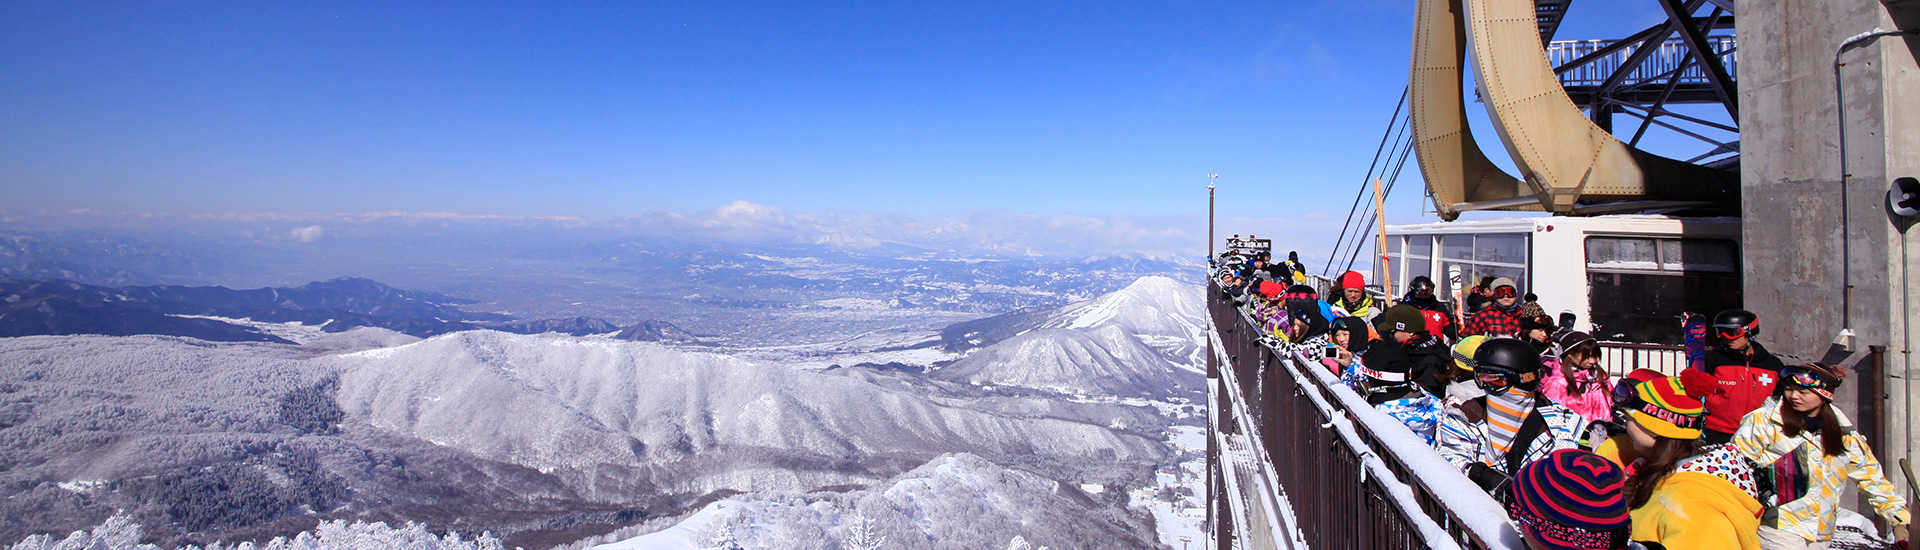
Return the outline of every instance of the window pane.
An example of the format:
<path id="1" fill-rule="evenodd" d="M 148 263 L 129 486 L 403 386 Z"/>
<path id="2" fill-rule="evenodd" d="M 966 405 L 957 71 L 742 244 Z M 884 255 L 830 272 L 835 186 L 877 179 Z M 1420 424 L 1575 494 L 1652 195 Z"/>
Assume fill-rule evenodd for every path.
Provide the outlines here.
<path id="1" fill-rule="evenodd" d="M 1401 243 L 1405 237 L 1401 235 L 1389 235 L 1386 239 L 1388 250 L 1391 253 L 1398 254 L 1401 250 Z"/>
<path id="2" fill-rule="evenodd" d="M 1742 304 L 1740 276 L 1736 273 L 1642 274 L 1614 273 L 1589 273 L 1591 303 L 1590 320 L 1594 325 L 1593 335 L 1600 340 L 1668 344 L 1681 344 L 1683 340 L 1679 315 L 1686 311 L 1703 312 L 1739 308 Z M 1541 304 L 1553 312 L 1551 305 Z"/>
<path id="3" fill-rule="evenodd" d="M 1529 281 L 1526 277 L 1527 271 L 1523 268 L 1493 266 L 1481 264 L 1476 267 L 1477 275 L 1484 277 L 1506 277 L 1512 279 L 1515 283 L 1519 293 L 1524 294 L 1530 291 Z M 1543 308 L 1547 308 L 1551 311 L 1559 311 L 1550 309 L 1553 304 L 1543 304 Z"/>
<path id="4" fill-rule="evenodd" d="M 1384 262 L 1374 261 L 1374 267 L 1372 271 L 1372 276 L 1368 281 L 1370 285 L 1381 285 L 1383 280 L 1383 273 L 1395 273 L 1397 277 L 1396 269 L 1400 266 L 1399 258 L 1394 256 L 1390 256 L 1388 261 Z M 1391 288 L 1382 290 L 1390 292 Z"/>
<path id="5" fill-rule="evenodd" d="M 1655 270 L 1659 268 L 1655 240 L 1642 238 L 1590 237 L 1586 242 L 1588 266 L 1592 268 L 1646 270 Z"/>
<path id="6" fill-rule="evenodd" d="M 1407 284 L 1416 277 L 1425 276 L 1430 276 L 1431 260 L 1416 258 L 1408 258 L 1406 261 L 1408 267 L 1404 280 L 1397 280 L 1395 281 L 1402 290 L 1400 294 L 1404 294 L 1404 289 L 1408 288 Z"/>
<path id="7" fill-rule="evenodd" d="M 1527 243 L 1528 235 L 1524 234 L 1487 234 L 1478 236 L 1474 244 L 1475 250 L 1473 260 L 1520 264 L 1526 264 Z"/>
<path id="8" fill-rule="evenodd" d="M 1663 240 L 1661 244 L 1663 249 L 1662 268 L 1671 271 L 1693 271 L 1726 272 L 1730 273 L 1739 271 L 1737 248 L 1733 241 L 1712 239 L 1682 239 L 1680 240 Z"/>
<path id="9" fill-rule="evenodd" d="M 1432 253 L 1432 237 L 1428 235 L 1415 235 L 1409 236 L 1407 245 L 1408 249 L 1407 254 L 1410 256 L 1422 256 L 1431 257 Z"/>
<path id="10" fill-rule="evenodd" d="M 1474 237 L 1470 235 L 1448 235 L 1441 238 L 1442 258 L 1469 260 L 1473 259 L 1473 251 Z"/>

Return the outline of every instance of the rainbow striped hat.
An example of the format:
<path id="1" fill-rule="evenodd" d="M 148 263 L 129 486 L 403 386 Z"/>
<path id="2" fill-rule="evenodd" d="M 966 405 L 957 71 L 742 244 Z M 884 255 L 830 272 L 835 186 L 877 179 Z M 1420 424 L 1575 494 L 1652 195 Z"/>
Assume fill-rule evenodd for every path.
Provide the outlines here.
<path id="1" fill-rule="evenodd" d="M 1680 378 L 1675 376 L 1645 381 L 1635 386 L 1633 398 L 1625 406 L 1631 418 L 1643 428 L 1659 436 L 1677 439 L 1696 439 L 1702 436 L 1702 421 L 1705 407 L 1701 400 L 1688 394 Z"/>

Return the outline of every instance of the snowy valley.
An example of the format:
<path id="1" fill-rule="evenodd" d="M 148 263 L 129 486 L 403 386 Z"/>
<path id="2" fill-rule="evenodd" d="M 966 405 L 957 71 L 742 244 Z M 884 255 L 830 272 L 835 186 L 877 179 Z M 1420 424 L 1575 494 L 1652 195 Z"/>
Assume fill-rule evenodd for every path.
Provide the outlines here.
<path id="1" fill-rule="evenodd" d="M 1017 539 L 1036 548 L 1179 548 L 1182 535 L 1199 539 L 1203 356 L 1201 287 L 1151 275 L 1091 299 L 951 323 L 875 323 L 913 317 L 889 303 L 850 299 L 827 303 L 863 326 L 795 345 L 629 340 L 610 332 L 586 335 L 460 330 L 423 339 L 370 325 L 330 333 L 299 322 L 210 317 L 277 337 L 256 342 L 214 342 L 179 336 L 50 335 L 0 338 L 0 502 L 0 543 L 91 528 L 120 513 L 146 528 L 146 541 L 172 546 L 289 537 L 326 520 L 424 524 L 434 532 L 491 533 L 513 547 L 701 548 L 729 540 L 741 548 L 852 548 L 884 538 L 886 548 L 1005 548 Z"/>

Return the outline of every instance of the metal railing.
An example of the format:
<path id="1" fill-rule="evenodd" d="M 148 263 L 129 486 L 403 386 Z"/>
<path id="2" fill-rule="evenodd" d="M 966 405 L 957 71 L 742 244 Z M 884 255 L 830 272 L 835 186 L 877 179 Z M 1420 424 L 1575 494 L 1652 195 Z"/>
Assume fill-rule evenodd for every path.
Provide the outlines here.
<path id="1" fill-rule="evenodd" d="M 1645 368 L 1656 370 L 1667 376 L 1678 376 L 1688 365 L 1685 348 L 1681 346 L 1617 342 L 1601 342 L 1601 366 L 1614 377 L 1620 377 L 1636 369 Z"/>
<path id="2" fill-rule="evenodd" d="M 1627 75 L 1624 84 L 1630 86 L 1636 83 L 1662 80 L 1681 65 L 1690 53 L 1689 45 L 1678 39 L 1671 39 L 1659 44 L 1658 50 Z M 1629 46 L 1590 62 L 1567 70 L 1558 75 L 1562 86 L 1599 86 L 1609 79 L 1633 53 L 1637 47 Z M 1557 68 L 1616 43 L 1615 40 L 1552 41 L 1546 48 L 1549 65 Z M 1706 38 L 1711 50 L 1717 54 L 1729 75 L 1738 75 L 1735 38 L 1731 36 L 1710 36 Z M 1696 59 L 1680 74 L 1681 84 L 1710 84 L 1710 79 Z"/>
<path id="3" fill-rule="evenodd" d="M 1214 434 L 1209 441 L 1209 511 L 1215 548 L 1291 548 L 1295 542 L 1314 548 L 1398 549 L 1411 548 L 1524 549 L 1500 505 L 1450 465 L 1405 426 L 1373 408 L 1319 364 L 1279 353 L 1259 342 L 1257 327 L 1222 298 L 1217 286 L 1209 285 L 1209 310 L 1213 328 L 1209 341 L 1209 411 Z"/>

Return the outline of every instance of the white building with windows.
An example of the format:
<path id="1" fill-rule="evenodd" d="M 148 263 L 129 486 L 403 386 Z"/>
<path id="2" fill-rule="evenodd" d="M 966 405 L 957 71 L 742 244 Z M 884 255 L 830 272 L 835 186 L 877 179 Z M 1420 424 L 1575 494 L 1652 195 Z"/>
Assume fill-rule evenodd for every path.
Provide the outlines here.
<path id="1" fill-rule="evenodd" d="M 1521 293 L 1534 293 L 1550 316 L 1567 310 L 1577 315 L 1576 329 L 1591 332 L 1600 340 L 1670 345 L 1681 343 L 1680 314 L 1689 311 L 1711 316 L 1718 311 L 1742 306 L 1740 252 L 1741 226 L 1738 218 L 1689 218 L 1650 215 L 1530 217 L 1387 226 L 1385 263 L 1375 262 L 1373 282 L 1390 272 L 1394 288 L 1384 290 L 1400 297 L 1414 277 L 1426 275 L 1436 284 L 1436 294 L 1449 301 L 1484 277 L 1508 277 L 1515 281 Z"/>

